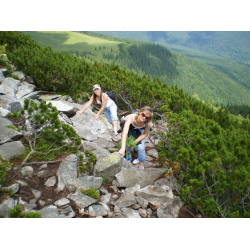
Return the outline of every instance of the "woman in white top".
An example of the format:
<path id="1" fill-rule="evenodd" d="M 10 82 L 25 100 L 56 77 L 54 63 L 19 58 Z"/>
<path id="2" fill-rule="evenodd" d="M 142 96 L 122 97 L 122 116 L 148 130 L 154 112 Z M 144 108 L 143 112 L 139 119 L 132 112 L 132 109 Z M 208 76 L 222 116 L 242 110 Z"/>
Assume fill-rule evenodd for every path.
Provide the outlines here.
<path id="1" fill-rule="evenodd" d="M 142 108 L 139 112 L 135 114 L 131 114 L 127 116 L 126 121 L 123 128 L 122 139 L 122 146 L 121 148 L 118 152 L 119 154 L 124 155 L 126 150 L 126 142 L 127 136 L 131 136 L 132 135 L 137 143 L 138 159 L 134 160 L 133 164 L 139 163 L 139 167 L 140 169 L 144 169 L 145 156 L 145 139 L 149 132 L 151 127 L 151 122 L 153 115 L 153 113 L 150 107 L 147 106 Z"/>
<path id="2" fill-rule="evenodd" d="M 93 94 L 90 99 L 89 101 L 82 110 L 77 112 L 78 114 L 82 114 L 87 108 L 89 108 L 93 101 L 94 101 L 95 104 L 101 104 L 102 106 L 98 112 L 95 116 L 96 121 L 97 120 L 99 119 L 99 115 L 103 112 L 106 116 L 110 124 L 112 124 L 112 129 L 111 131 L 115 133 L 116 136 L 117 134 L 117 123 L 118 119 L 117 114 L 117 107 L 115 103 L 107 94 L 102 92 L 100 85 L 96 84 L 93 87 Z"/>

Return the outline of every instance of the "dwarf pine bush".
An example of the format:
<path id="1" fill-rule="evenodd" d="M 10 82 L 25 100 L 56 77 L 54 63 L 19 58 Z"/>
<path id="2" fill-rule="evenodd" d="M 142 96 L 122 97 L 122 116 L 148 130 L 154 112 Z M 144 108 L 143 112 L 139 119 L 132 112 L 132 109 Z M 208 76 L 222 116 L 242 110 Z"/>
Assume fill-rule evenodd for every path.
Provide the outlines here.
<path id="1" fill-rule="evenodd" d="M 61 123 L 58 117 L 59 112 L 51 103 L 47 104 L 42 100 L 39 105 L 33 101 L 29 99 L 24 99 L 24 108 L 18 113 L 13 113 L 13 116 L 19 119 L 22 119 L 23 123 L 21 129 L 23 133 L 24 137 L 29 144 L 30 148 L 30 153 L 26 157 L 22 164 L 24 164 L 32 154 L 38 154 L 43 156 L 47 159 L 53 158 L 56 156 L 56 152 L 60 151 L 69 147 L 77 149 L 77 148 L 81 143 L 81 138 L 77 136 L 76 131 L 72 127 L 67 124 L 61 124 Z"/>

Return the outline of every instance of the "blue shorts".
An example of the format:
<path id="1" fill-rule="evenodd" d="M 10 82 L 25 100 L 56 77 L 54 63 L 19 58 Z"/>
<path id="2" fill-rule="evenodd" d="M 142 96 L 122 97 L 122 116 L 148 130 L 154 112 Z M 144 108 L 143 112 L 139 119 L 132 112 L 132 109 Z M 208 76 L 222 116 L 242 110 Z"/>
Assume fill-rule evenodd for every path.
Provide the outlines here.
<path id="1" fill-rule="evenodd" d="M 113 121 L 116 120 L 118 120 L 117 113 L 117 106 L 114 101 L 110 106 L 105 108 L 103 111 L 103 112 L 107 118 L 109 122 L 109 123 L 113 125 Z"/>

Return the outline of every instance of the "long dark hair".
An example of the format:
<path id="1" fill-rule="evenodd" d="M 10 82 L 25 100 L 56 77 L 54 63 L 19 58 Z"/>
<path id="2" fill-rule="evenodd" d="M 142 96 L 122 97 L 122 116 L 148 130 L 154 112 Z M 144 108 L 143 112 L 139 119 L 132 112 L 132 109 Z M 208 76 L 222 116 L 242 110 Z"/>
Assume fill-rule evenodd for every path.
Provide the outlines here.
<path id="1" fill-rule="evenodd" d="M 97 95 L 94 93 L 93 92 L 94 96 L 94 101 L 95 105 L 97 105 L 97 101 L 96 98 L 97 100 Z M 101 100 L 102 102 L 102 97 L 103 93 L 101 89 Z"/>

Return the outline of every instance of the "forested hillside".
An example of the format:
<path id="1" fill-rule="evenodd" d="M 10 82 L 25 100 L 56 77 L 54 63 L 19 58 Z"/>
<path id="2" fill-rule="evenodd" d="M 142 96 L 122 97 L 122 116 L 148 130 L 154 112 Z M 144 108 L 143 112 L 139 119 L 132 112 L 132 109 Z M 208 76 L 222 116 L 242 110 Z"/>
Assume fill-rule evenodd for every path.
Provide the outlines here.
<path id="1" fill-rule="evenodd" d="M 161 81 L 169 85 L 177 85 L 192 96 L 195 94 L 202 100 L 207 102 L 212 100 L 214 105 L 227 104 L 250 105 L 249 93 L 250 89 L 249 79 L 250 77 L 250 72 L 247 66 L 241 65 L 235 62 L 212 58 L 208 62 L 206 59 L 201 62 L 191 58 L 187 57 L 158 45 L 151 43 L 140 42 L 129 39 L 117 38 L 91 32 L 57 32 L 53 33 L 43 32 L 28 32 L 39 44 L 44 46 L 46 43 L 51 46 L 54 51 L 67 51 L 76 55 L 84 58 L 91 62 L 98 62 L 111 63 L 113 61 L 120 66 L 132 71 L 142 76 L 143 74 L 147 75 L 152 79 L 155 77 L 160 77 Z M 64 36 L 61 41 L 62 35 Z"/>
<path id="2" fill-rule="evenodd" d="M 250 64 L 250 50 L 249 46 L 250 36 L 250 32 L 246 31 L 229 31 L 231 32 L 223 31 L 156 31 L 99 31 L 98 33 L 110 35 L 115 37 L 135 39 L 137 40 L 154 42 L 175 50 L 175 49 L 184 54 L 188 54 L 188 48 L 191 48 L 200 51 L 206 52 L 210 54 L 220 56 L 224 58 L 236 61 L 242 63 Z"/>
<path id="3" fill-rule="evenodd" d="M 150 79 L 147 75 L 141 76 L 114 63 L 110 64 L 97 62 L 91 63 L 68 53 L 56 52 L 49 47 L 42 47 L 27 35 L 16 32 L 0 32 L 0 44 L 6 44 L 6 52 L 9 58 L 17 68 L 33 79 L 38 89 L 70 94 L 76 101 L 84 91 L 91 93 L 93 84 L 99 83 L 104 90 L 112 91 L 116 94 L 118 109 L 133 111 L 146 105 L 151 106 L 155 114 L 154 119 L 167 124 L 169 133 L 158 131 L 155 135 L 161 140 L 157 146 L 162 163 L 168 170 L 167 176 L 175 175 L 178 179 L 181 188 L 178 195 L 185 201 L 193 205 L 200 211 L 212 217 L 250 217 L 250 120 L 232 115 L 225 109 L 215 107 L 209 103 L 204 103 L 197 98 L 193 98 L 177 86 L 164 84 L 159 78 Z"/>

